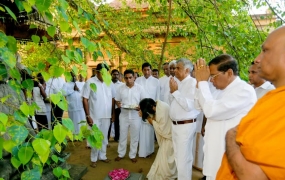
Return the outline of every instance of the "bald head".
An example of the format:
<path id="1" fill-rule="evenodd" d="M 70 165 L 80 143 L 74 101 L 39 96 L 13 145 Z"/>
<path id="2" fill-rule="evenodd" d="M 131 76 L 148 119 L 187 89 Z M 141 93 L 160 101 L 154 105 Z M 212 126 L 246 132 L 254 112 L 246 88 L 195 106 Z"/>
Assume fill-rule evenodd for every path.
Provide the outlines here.
<path id="1" fill-rule="evenodd" d="M 276 88 L 283 86 L 285 86 L 285 27 L 281 27 L 269 34 L 269 35 L 265 41 L 262 46 L 262 50 L 255 60 L 256 65 L 257 63 L 258 72 L 259 76 L 273 83 Z"/>

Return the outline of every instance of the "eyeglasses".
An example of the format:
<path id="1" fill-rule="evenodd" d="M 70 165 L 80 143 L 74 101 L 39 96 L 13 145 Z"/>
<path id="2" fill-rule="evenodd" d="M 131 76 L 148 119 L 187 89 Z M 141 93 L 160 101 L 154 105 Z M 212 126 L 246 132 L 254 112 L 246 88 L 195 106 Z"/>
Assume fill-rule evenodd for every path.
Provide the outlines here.
<path id="1" fill-rule="evenodd" d="M 220 72 L 214 75 L 210 75 L 210 79 L 214 79 L 219 75 L 225 72 Z"/>

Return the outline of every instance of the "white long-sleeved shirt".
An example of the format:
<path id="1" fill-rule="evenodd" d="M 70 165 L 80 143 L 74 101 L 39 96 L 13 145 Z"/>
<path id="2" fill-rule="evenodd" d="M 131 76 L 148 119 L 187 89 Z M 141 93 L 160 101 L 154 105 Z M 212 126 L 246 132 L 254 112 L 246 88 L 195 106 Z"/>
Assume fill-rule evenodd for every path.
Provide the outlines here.
<path id="1" fill-rule="evenodd" d="M 56 94 L 61 91 L 62 91 L 62 88 L 65 83 L 65 80 L 63 78 L 59 77 L 57 78 L 50 78 L 46 83 L 46 89 L 45 91 L 47 95 L 47 97 L 50 97 L 51 94 Z"/>
<path id="2" fill-rule="evenodd" d="M 130 105 L 134 105 L 138 106 L 140 101 L 144 98 L 145 98 L 145 94 L 143 89 L 139 84 L 135 83 L 133 87 L 130 88 L 124 84 L 118 87 L 116 94 L 115 100 L 121 102 L 123 106 L 125 105 L 129 106 Z M 131 119 L 138 119 L 140 118 L 138 112 L 139 111 L 121 108 L 121 114 L 127 114 L 130 120 Z"/>
<path id="3" fill-rule="evenodd" d="M 169 106 L 170 104 L 169 100 L 170 88 L 169 83 L 170 77 L 169 77 L 165 75 L 166 76 L 164 76 L 159 79 L 160 85 L 160 100 L 167 103 Z"/>
<path id="4" fill-rule="evenodd" d="M 64 95 L 65 95 L 68 102 L 68 111 L 72 111 L 81 110 L 83 107 L 82 99 L 81 94 L 79 91 L 75 91 L 74 89 L 75 83 L 73 82 L 69 82 L 65 83 L 62 89 L 63 89 Z M 76 83 L 77 87 L 78 87 L 77 81 Z"/>
<path id="5" fill-rule="evenodd" d="M 200 112 L 199 110 L 195 109 L 194 102 L 196 79 L 193 78 L 189 76 L 188 76 L 181 81 L 177 79 L 175 79 L 178 85 L 178 90 L 177 90 L 170 95 L 170 103 L 171 101 L 170 110 L 170 116 L 172 120 L 176 121 L 180 121 L 192 119 L 195 119 Z"/>
<path id="6" fill-rule="evenodd" d="M 255 91 L 258 99 L 259 99 L 263 96 L 268 92 L 276 88 L 269 82 L 267 81 L 265 82 L 260 86 L 255 88 Z"/>
<path id="7" fill-rule="evenodd" d="M 112 104 L 112 98 L 114 98 L 114 92 L 111 86 L 107 86 L 105 83 L 100 81 L 97 77 L 93 77 L 88 80 L 85 84 L 82 90 L 82 97 L 83 97 L 89 100 L 88 101 L 90 115 L 92 119 L 111 118 Z M 90 87 L 90 83 L 91 84 L 93 83 L 95 84 L 97 88 L 96 92 L 93 92 Z"/>
<path id="8" fill-rule="evenodd" d="M 135 82 L 143 87 L 143 90 L 144 88 L 146 98 L 151 98 L 156 101 L 157 100 L 160 98 L 160 87 L 159 80 L 151 76 L 148 78 L 147 79 L 143 76 L 138 78 L 137 78 Z"/>
<path id="9" fill-rule="evenodd" d="M 119 87 L 125 83 L 120 82 L 122 81 L 117 81 L 116 83 L 112 82 L 112 84 L 111 84 L 114 92 L 114 94 L 115 92 L 114 97 L 116 97 L 116 94 Z M 115 109 L 118 108 L 116 104 L 115 106 Z"/>
<path id="10" fill-rule="evenodd" d="M 211 176 L 214 180 L 221 163 L 222 157 L 225 151 L 225 134 L 229 129 L 234 127 L 239 124 L 240 120 L 245 116 L 255 103 L 257 99 L 255 92 L 252 86 L 243 81 L 237 76 L 234 81 L 229 84 L 225 89 L 219 90 L 215 88 L 210 88 L 212 87 L 212 83 L 205 81 L 199 82 L 195 97 L 195 106 L 201 108 L 207 120 L 205 128 L 204 145 L 203 149 L 204 151 L 203 174 L 207 176 Z"/>

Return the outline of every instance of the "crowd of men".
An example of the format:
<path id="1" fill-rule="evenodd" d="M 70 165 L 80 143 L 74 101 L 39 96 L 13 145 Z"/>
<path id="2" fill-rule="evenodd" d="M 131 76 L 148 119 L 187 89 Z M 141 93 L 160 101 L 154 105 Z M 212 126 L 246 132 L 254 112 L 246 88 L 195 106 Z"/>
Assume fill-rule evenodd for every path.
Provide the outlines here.
<path id="1" fill-rule="evenodd" d="M 164 63 L 162 68 L 165 75 L 159 78 L 159 71 L 152 69 L 151 64 L 147 63 L 142 64 L 142 76 L 129 69 L 124 71 L 123 76 L 124 82 L 120 81 L 120 72 L 116 69 L 111 71 L 112 81 L 111 86 L 106 85 L 102 77 L 102 68 L 110 69 L 103 63 L 98 64 L 96 68 L 96 75 L 85 82 L 84 86 L 80 85 L 75 81 L 61 85 L 61 80 L 53 79 L 53 84 L 47 82 L 47 88 L 51 88 L 56 92 L 60 86 L 65 90 L 68 100 L 76 103 L 71 106 L 69 114 L 73 120 L 82 113 L 90 126 L 96 124 L 103 133 L 104 137 L 101 149 L 91 148 L 91 166 L 96 168 L 98 160 L 108 163 L 107 150 L 111 124 L 114 122 L 115 135 L 114 140 L 118 142 L 118 156 L 114 161 L 120 161 L 126 155 L 128 132 L 130 132 L 130 146 L 129 157 L 133 164 L 137 162 L 137 156 L 146 158 L 154 152 L 155 137 L 153 127 L 146 121 L 141 119 L 138 114 L 138 105 L 143 98 L 150 98 L 167 103 L 170 107 L 169 115 L 172 121 L 172 137 L 175 160 L 178 172 L 178 180 L 190 180 L 192 175 L 193 156 L 192 152 L 197 123 L 205 125 L 201 129 L 204 134 L 204 148 L 203 173 L 207 180 L 222 179 L 285 179 L 284 155 L 280 154 L 284 151 L 284 145 L 277 144 L 284 140 L 284 112 L 285 60 L 285 27 L 281 27 L 271 33 L 262 46 L 262 51 L 249 67 L 249 82 L 243 81 L 238 74 L 238 63 L 231 55 L 223 54 L 214 58 L 207 63 L 204 59 L 198 59 L 194 65 L 190 60 L 183 58 Z M 202 112 L 204 116 L 204 122 L 198 122 L 197 117 Z M 89 84 L 96 83 L 97 91 L 92 91 Z M 55 105 L 54 112 L 62 115 Z M 81 92 L 74 97 L 68 97 L 75 93 Z M 79 99 L 83 96 L 83 104 Z M 281 155 L 277 157 L 274 153 Z"/>

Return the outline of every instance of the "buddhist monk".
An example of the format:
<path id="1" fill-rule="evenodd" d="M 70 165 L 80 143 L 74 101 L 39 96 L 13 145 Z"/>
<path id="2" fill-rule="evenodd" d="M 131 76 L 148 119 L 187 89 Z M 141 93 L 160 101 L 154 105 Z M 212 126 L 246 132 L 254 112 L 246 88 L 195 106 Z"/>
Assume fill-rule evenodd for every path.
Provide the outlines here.
<path id="1" fill-rule="evenodd" d="M 256 180 L 279 179 L 285 179 L 285 142 L 284 144 L 285 136 L 285 27 L 280 27 L 271 33 L 263 44 L 261 53 L 257 57 L 255 60 L 258 66 L 258 72 L 261 78 L 263 78 L 271 82 L 277 88 L 269 92 L 264 96 L 258 100 L 256 104 L 242 120 L 238 126 L 229 130 L 226 135 L 226 151 L 223 158 L 221 166 L 217 175 L 217 180 L 229 180 L 238 179 L 245 180 L 252 179 Z"/>

